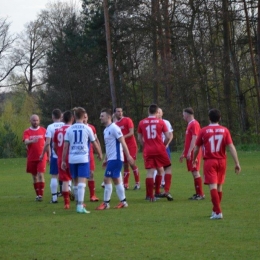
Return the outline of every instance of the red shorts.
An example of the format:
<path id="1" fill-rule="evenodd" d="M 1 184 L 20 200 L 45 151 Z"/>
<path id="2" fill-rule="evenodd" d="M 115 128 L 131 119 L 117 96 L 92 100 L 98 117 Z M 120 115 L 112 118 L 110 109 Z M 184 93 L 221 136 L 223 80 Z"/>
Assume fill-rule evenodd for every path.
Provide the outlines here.
<path id="1" fill-rule="evenodd" d="M 46 160 L 41 160 L 43 161 L 38 160 L 40 161 L 27 161 L 27 165 L 26 170 L 27 173 L 31 173 L 33 175 L 37 175 L 37 173 L 45 173 L 46 169 Z"/>
<path id="2" fill-rule="evenodd" d="M 95 165 L 94 154 L 93 152 L 90 152 L 90 162 L 89 163 L 90 167 L 90 171 L 93 171 L 94 173 L 95 169 Z"/>
<path id="3" fill-rule="evenodd" d="M 136 160 L 137 152 L 137 146 L 132 146 L 134 147 L 128 147 L 129 152 L 131 156 L 134 160 Z M 128 162 L 126 157 L 124 153 L 124 163 L 127 163 Z"/>
<path id="4" fill-rule="evenodd" d="M 145 169 L 150 169 L 154 168 L 167 167 L 171 165 L 171 163 L 166 151 L 165 149 L 161 154 L 157 155 L 149 155 L 151 156 L 144 155 L 144 161 Z"/>
<path id="5" fill-rule="evenodd" d="M 72 179 L 71 176 L 69 167 L 69 163 L 67 161 L 66 163 L 67 167 L 66 171 L 62 170 L 61 167 L 61 160 L 58 160 L 58 172 L 59 180 L 62 181 L 70 181 Z"/>
<path id="6" fill-rule="evenodd" d="M 204 161 L 204 184 L 223 184 L 225 180 L 226 168 L 226 159 L 207 159 L 205 160 Z"/>
<path id="7" fill-rule="evenodd" d="M 200 149 L 198 154 L 197 157 L 197 162 L 196 167 L 193 167 L 192 163 L 192 159 L 190 160 L 188 160 L 186 159 L 187 170 L 191 172 L 198 171 L 200 170 L 201 155 L 202 153 L 201 154 L 201 149 Z M 191 153 L 191 158 L 193 158 L 193 150 Z"/>

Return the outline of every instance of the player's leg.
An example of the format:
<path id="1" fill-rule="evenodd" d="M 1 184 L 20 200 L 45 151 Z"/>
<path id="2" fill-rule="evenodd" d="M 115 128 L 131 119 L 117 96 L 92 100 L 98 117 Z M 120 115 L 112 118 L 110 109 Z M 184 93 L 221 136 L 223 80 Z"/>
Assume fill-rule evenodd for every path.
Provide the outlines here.
<path id="1" fill-rule="evenodd" d="M 197 171 L 197 170 L 193 168 L 192 174 L 194 181 L 194 186 L 196 194 L 197 195 L 191 198 L 194 200 L 203 200 L 205 197 L 202 184 L 202 179 L 200 175 L 199 171 Z"/>
<path id="2" fill-rule="evenodd" d="M 129 188 L 129 183 L 130 171 L 129 164 L 126 159 L 125 157 L 124 166 L 124 173 L 123 177 L 124 175 L 123 179 L 124 187 L 127 191 Z"/>
<path id="3" fill-rule="evenodd" d="M 43 161 L 38 161 L 37 166 L 37 173 L 38 189 L 38 193 L 39 201 L 41 201 L 43 197 L 44 193 L 45 183 L 44 175 L 46 168 L 46 160 L 41 160 Z"/>
<path id="4" fill-rule="evenodd" d="M 31 174 L 33 182 L 33 186 L 36 194 L 36 196 L 35 200 L 38 201 L 38 197 L 39 195 L 38 191 L 39 191 L 38 185 L 37 170 L 37 162 L 33 161 L 28 161 L 27 159 L 26 172 Z"/>
<path id="5" fill-rule="evenodd" d="M 149 167 L 149 162 L 146 161 L 145 164 L 146 165 L 145 168 L 147 169 L 146 180 L 146 199 L 152 202 L 156 200 L 154 194 L 154 181 L 153 177 L 155 169 L 156 168 L 148 168 L 153 166 L 152 165 L 151 163 Z"/>
<path id="6" fill-rule="evenodd" d="M 51 155 L 50 164 L 50 171 L 51 177 L 50 184 L 50 188 L 52 196 L 50 203 L 57 203 L 58 193 L 57 191 L 58 187 L 58 162 L 57 158 L 53 158 Z"/>
<path id="7" fill-rule="evenodd" d="M 132 167 L 131 168 L 133 172 L 135 180 L 135 183 L 134 190 L 136 190 L 140 189 L 140 177 L 139 170 L 136 164 L 137 147 L 135 147 L 131 148 L 133 147 L 129 148 L 129 152 L 132 157 L 135 161 L 135 164 L 130 166 Z"/>
<path id="8" fill-rule="evenodd" d="M 90 178 L 88 180 L 88 186 L 90 194 L 90 201 L 93 202 L 99 201 L 100 200 L 96 197 L 95 190 L 95 184 L 94 175 L 94 171 L 90 170 Z"/>
<path id="9" fill-rule="evenodd" d="M 157 173 L 155 177 L 155 197 L 159 197 L 160 193 L 161 182 L 162 180 L 162 175 L 164 172 L 164 171 L 163 167 L 161 167 L 157 169 L 156 172 Z"/>
<path id="10" fill-rule="evenodd" d="M 102 210 L 109 209 L 110 207 L 110 201 L 112 193 L 112 189 L 113 189 L 112 185 L 111 176 L 110 178 L 108 173 L 107 175 L 107 167 L 105 171 L 104 182 L 104 191 L 103 202 L 95 209 L 98 210 Z M 121 181 L 121 185 L 123 186 L 123 184 Z M 108 164 L 107 165 L 108 167 Z"/>

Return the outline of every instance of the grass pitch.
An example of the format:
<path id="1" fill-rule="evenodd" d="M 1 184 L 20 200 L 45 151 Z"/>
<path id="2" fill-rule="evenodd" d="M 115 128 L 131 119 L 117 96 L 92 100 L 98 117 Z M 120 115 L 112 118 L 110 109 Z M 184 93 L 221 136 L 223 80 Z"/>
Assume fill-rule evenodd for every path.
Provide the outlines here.
<path id="1" fill-rule="evenodd" d="M 59 198 L 59 204 L 49 204 L 50 198 L 50 175 L 46 173 L 46 184 L 44 202 L 34 202 L 35 195 L 30 174 L 25 174 L 25 159 L 10 159 L 0 160 L 0 219 L 0 259 L 88 259 L 223 259 L 260 259 L 260 196 L 259 192 L 260 174 L 259 152 L 239 152 L 239 157 L 242 169 L 241 175 L 236 176 L 233 169 L 233 161 L 229 158 L 226 182 L 223 188 L 223 196 L 222 207 L 224 220 L 210 220 L 211 204 L 208 187 L 204 186 L 206 197 L 205 201 L 190 201 L 186 199 L 194 193 L 192 175 L 186 171 L 186 165 L 178 162 L 179 154 L 172 153 L 173 177 L 171 192 L 174 198 L 174 202 L 168 202 L 165 198 L 153 203 L 145 201 L 145 171 L 140 153 L 138 164 L 141 176 L 141 190 L 136 191 L 132 190 L 134 183 L 133 173 L 130 178 L 132 187 L 126 192 L 129 208 L 116 210 L 111 208 L 119 203 L 114 189 L 110 205 L 111 209 L 103 211 L 94 211 L 98 203 L 88 202 L 88 188 L 85 196 L 87 208 L 92 214 L 77 214 L 73 202 L 70 210 L 63 210 L 63 199 Z M 102 201 L 103 195 L 103 190 L 100 185 L 103 178 L 103 171 L 99 163 L 96 172 L 96 194 Z"/>

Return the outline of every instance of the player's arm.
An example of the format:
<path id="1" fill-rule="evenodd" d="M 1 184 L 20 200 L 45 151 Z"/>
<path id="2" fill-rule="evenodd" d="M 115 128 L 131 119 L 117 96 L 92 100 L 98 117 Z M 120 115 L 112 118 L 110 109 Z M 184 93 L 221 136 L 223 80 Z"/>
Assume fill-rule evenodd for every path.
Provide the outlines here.
<path id="1" fill-rule="evenodd" d="M 140 133 L 138 133 L 138 139 L 139 143 L 143 146 L 144 145 L 143 138 L 142 134 Z"/>
<path id="2" fill-rule="evenodd" d="M 49 153 L 50 147 L 51 138 L 47 137 L 46 138 L 46 139 L 42 153 L 40 156 L 40 160 L 42 160 L 44 156 L 45 153 Z"/>
<path id="3" fill-rule="evenodd" d="M 230 152 L 235 164 L 235 171 L 238 175 L 240 173 L 241 169 L 238 158 L 236 149 L 234 145 L 232 144 L 234 143 L 232 143 L 228 145 L 229 149 Z"/>
<path id="4" fill-rule="evenodd" d="M 67 152 L 68 154 L 69 143 L 68 141 L 64 141 L 64 143 L 62 155 L 62 159 L 61 168 L 64 170 L 66 170 L 67 167 L 66 162 Z"/>
<path id="5" fill-rule="evenodd" d="M 195 146 L 196 141 L 197 137 L 196 135 L 192 135 L 192 137 L 189 148 L 187 154 L 186 159 L 188 160 L 192 160 L 191 156 L 191 152 L 192 152 Z"/>
<path id="6" fill-rule="evenodd" d="M 100 142 L 96 134 L 94 134 L 95 140 L 97 144 L 98 145 L 101 152 L 102 154 L 102 150 Z M 94 145 L 93 146 L 94 150 L 98 155 L 98 150 L 96 149 Z"/>
<path id="7" fill-rule="evenodd" d="M 24 144 L 27 145 L 38 142 L 38 138 L 33 138 L 35 139 L 26 139 L 24 140 Z"/>
<path id="8" fill-rule="evenodd" d="M 126 157 L 128 162 L 129 162 L 130 165 L 134 165 L 134 160 L 130 154 L 127 146 L 125 142 L 125 140 L 123 136 L 122 135 L 119 139 L 118 137 L 118 140 L 121 144 Z"/>
<path id="9" fill-rule="evenodd" d="M 194 149 L 192 161 L 193 166 L 194 165 L 196 165 L 197 161 L 197 156 L 199 152 L 200 146 L 198 146 L 196 145 Z"/>
<path id="10" fill-rule="evenodd" d="M 92 142 L 93 147 L 97 153 L 99 155 L 97 156 L 99 160 L 102 160 L 103 154 L 102 153 L 101 146 L 97 143 L 96 139 L 94 142 Z"/>
<path id="11" fill-rule="evenodd" d="M 167 148 L 169 144 L 173 137 L 172 133 L 170 132 L 164 132 L 165 138 L 164 143 L 166 147 Z"/>

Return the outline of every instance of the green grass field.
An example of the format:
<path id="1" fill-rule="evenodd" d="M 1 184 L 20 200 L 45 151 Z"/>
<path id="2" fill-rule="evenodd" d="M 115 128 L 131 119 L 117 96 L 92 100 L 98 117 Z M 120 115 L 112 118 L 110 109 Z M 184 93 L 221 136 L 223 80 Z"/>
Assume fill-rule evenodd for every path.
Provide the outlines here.
<path id="1" fill-rule="evenodd" d="M 140 154 L 138 164 L 141 174 L 141 190 L 135 191 L 131 189 L 126 191 L 129 207 L 125 209 L 111 209 L 104 211 L 95 211 L 96 203 L 89 203 L 88 198 L 88 192 L 86 188 L 86 197 L 87 208 L 92 214 L 77 214 L 73 203 L 70 210 L 64 211 L 62 197 L 57 204 L 49 204 L 50 198 L 50 175 L 46 174 L 46 185 L 44 201 L 40 203 L 34 201 L 35 196 L 30 175 L 25 173 L 25 159 L 0 159 L 0 219 L 0 259 L 110 259 L 246 259 L 260 259 L 260 194 L 259 190 L 260 178 L 260 152 L 238 152 L 242 169 L 241 175 L 236 176 L 233 170 L 233 161 L 229 157 L 227 176 L 223 191 L 222 207 L 224 220 L 210 220 L 211 204 L 208 187 L 204 186 L 206 197 L 205 201 L 190 201 L 186 199 L 194 193 L 192 177 L 190 173 L 186 172 L 186 165 L 178 162 L 179 154 L 172 153 L 173 179 L 171 191 L 174 197 L 174 202 L 168 202 L 165 198 L 153 203 L 145 201 L 145 172 Z M 96 173 L 96 193 L 99 198 L 103 199 L 103 190 L 100 185 L 103 177 L 103 171 L 98 163 Z M 115 206 L 118 202 L 114 189 L 110 206 Z M 131 175 L 131 186 L 133 186 L 133 175 Z"/>

